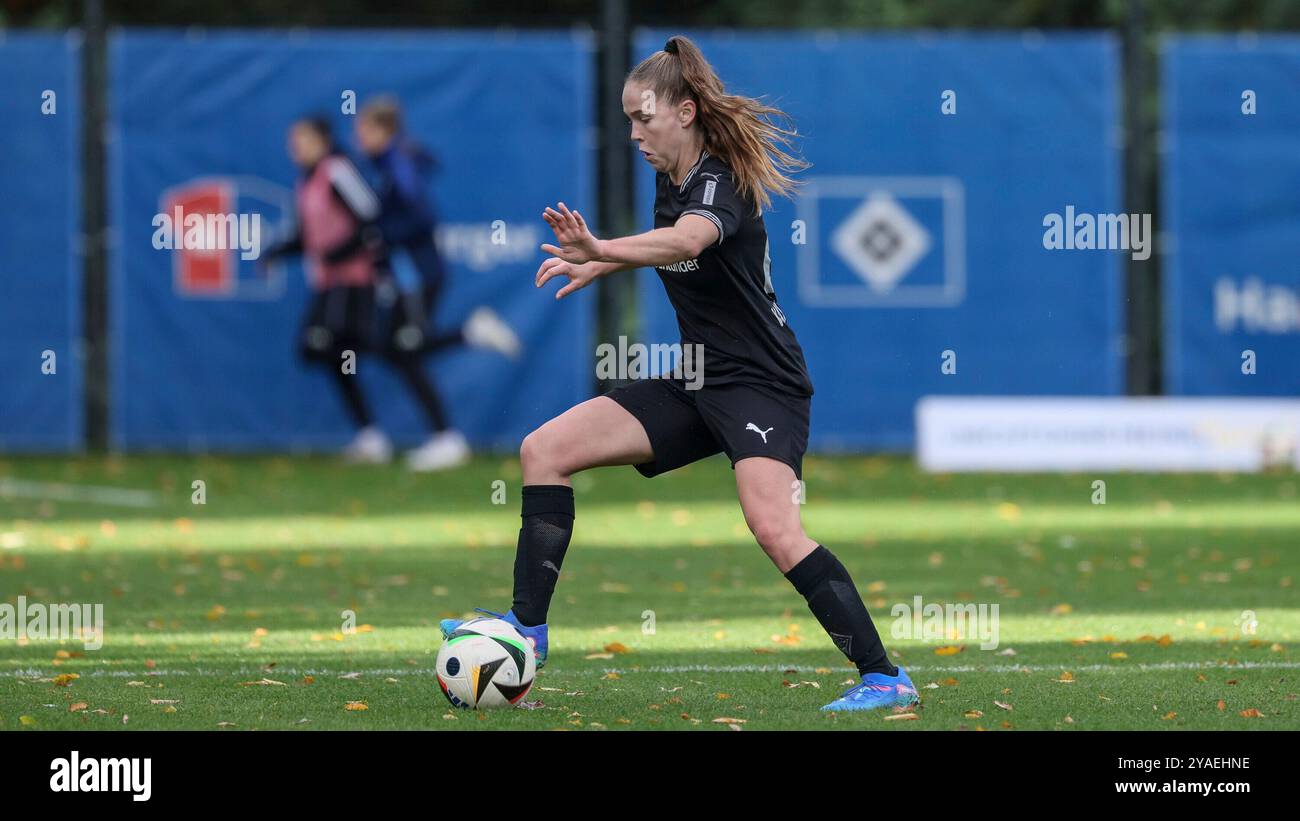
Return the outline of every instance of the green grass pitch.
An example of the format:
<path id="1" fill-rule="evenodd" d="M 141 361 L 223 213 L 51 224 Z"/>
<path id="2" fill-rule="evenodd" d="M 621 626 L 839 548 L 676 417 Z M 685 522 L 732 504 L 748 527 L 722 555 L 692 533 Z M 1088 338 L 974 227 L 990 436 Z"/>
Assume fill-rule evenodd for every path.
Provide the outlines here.
<path id="1" fill-rule="evenodd" d="M 719 457 L 650 481 L 624 467 L 579 475 L 576 530 L 551 613 L 551 657 L 530 695 L 534 708 L 478 713 L 450 709 L 432 677 L 440 617 L 508 606 L 519 507 L 517 459 L 484 456 L 458 472 L 419 477 L 394 467 L 348 467 L 324 458 L 9 458 L 0 467 L 0 601 L 104 603 L 105 642 L 97 651 L 76 642 L 0 640 L 0 727 L 7 729 L 683 729 L 1058 730 L 1300 728 L 1300 504 L 1297 475 L 926 475 L 902 458 L 809 458 L 804 521 L 809 534 L 835 551 L 855 577 L 895 662 L 908 668 L 923 697 L 915 719 L 818 711 L 853 679 L 853 672 L 745 529 L 728 464 Z M 923 601 L 999 605 L 999 646 L 985 651 L 976 640 L 894 638 L 891 607 Z M 91 486 L 146 490 L 155 496 L 135 508 L 75 498 Z M 206 505 L 191 503 L 193 480 L 206 482 Z M 1093 504 L 1095 479 L 1105 480 L 1106 504 Z M 357 631 L 343 631 L 343 610 L 355 611 Z M 504 481 L 505 504 L 494 504 L 495 481 Z M 1255 632 L 1243 631 L 1243 611 L 1254 612 Z"/>

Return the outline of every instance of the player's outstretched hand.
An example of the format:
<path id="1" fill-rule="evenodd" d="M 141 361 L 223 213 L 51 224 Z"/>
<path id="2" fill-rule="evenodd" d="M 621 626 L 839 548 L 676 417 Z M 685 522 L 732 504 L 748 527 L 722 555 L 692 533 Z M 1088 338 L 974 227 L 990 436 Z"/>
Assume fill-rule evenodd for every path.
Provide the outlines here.
<path id="1" fill-rule="evenodd" d="M 553 277 L 558 276 L 568 277 L 569 282 L 556 293 L 556 299 L 562 298 L 568 294 L 580 289 L 591 283 L 599 276 L 598 263 L 574 264 L 558 257 L 551 257 L 543 262 L 535 276 L 535 286 L 540 287 Z"/>
<path id="2" fill-rule="evenodd" d="M 600 258 L 600 241 L 589 230 L 581 214 L 576 210 L 570 211 L 563 202 L 558 202 L 558 209 L 547 207 L 542 216 L 554 231 L 558 245 L 542 244 L 541 250 L 569 263 L 580 264 Z"/>

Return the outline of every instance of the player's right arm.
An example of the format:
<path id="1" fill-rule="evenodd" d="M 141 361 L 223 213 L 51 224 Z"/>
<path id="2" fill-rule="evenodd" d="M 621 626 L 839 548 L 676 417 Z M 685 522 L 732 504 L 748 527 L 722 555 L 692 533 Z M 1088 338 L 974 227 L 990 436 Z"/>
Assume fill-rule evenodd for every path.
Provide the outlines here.
<path id="1" fill-rule="evenodd" d="M 584 287 L 603 275 L 636 268 L 641 266 L 634 264 L 591 261 L 579 264 L 571 263 L 557 257 L 550 257 L 542 263 L 535 277 L 535 287 L 540 287 L 554 276 L 566 276 L 570 281 L 556 293 L 556 299 L 562 298 L 568 294 Z"/>

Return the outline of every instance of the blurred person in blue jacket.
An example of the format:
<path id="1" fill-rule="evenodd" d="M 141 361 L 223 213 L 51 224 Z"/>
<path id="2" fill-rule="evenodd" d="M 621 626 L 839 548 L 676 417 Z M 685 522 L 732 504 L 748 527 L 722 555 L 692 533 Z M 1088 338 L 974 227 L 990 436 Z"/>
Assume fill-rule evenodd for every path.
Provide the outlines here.
<path id="1" fill-rule="evenodd" d="M 437 165 L 432 155 L 405 133 L 400 103 L 387 95 L 366 102 L 357 116 L 355 130 L 357 143 L 370 162 L 369 173 L 381 207 L 377 222 L 388 256 L 387 275 L 379 284 L 378 302 L 388 315 L 383 324 L 383 353 L 397 363 L 422 362 L 427 354 L 456 346 L 469 345 L 495 351 L 512 358 L 519 356 L 520 344 L 515 332 L 488 306 L 477 307 L 459 329 L 438 329 L 434 324 L 435 311 L 446 286 L 446 272 L 435 241 L 436 222 L 428 195 L 429 180 Z M 423 398 L 433 432 L 426 442 L 406 455 L 409 468 L 419 471 L 438 470 L 464 463 L 471 454 L 464 436 L 450 424 L 442 399 L 431 385 L 432 394 Z"/>

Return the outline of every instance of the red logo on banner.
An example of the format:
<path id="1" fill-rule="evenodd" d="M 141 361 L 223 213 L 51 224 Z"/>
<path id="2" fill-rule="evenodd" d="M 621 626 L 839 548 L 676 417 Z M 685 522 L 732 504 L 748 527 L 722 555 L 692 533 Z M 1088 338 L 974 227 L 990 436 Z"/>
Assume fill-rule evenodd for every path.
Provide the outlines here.
<path id="1" fill-rule="evenodd" d="M 183 248 L 179 240 L 185 233 L 184 219 L 193 213 L 203 217 L 232 213 L 235 209 L 235 197 L 232 186 L 228 181 L 209 180 L 171 191 L 164 202 L 164 213 L 169 215 L 182 214 L 182 219 L 173 225 L 178 247 L 175 251 L 175 289 L 182 294 L 201 295 L 227 294 L 235 289 L 237 259 L 230 249 L 206 249 L 200 250 Z"/>

